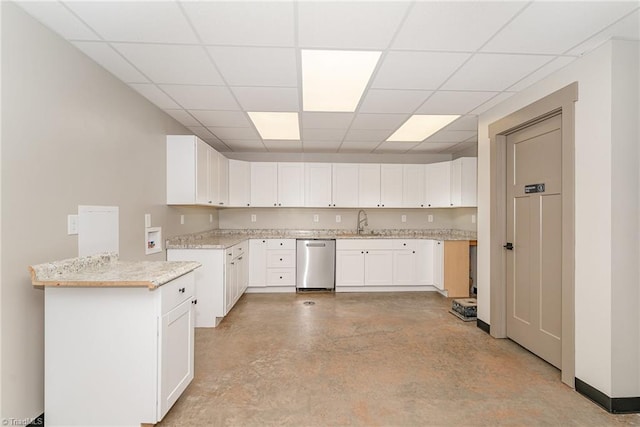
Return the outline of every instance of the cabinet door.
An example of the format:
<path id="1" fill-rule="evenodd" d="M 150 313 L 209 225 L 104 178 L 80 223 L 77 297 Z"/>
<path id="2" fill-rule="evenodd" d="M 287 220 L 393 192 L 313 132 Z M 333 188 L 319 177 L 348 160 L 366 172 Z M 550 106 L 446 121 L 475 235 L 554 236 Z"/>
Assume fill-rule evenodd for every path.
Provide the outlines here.
<path id="1" fill-rule="evenodd" d="M 393 250 L 365 250 L 365 286 L 390 286 L 393 282 Z"/>
<path id="2" fill-rule="evenodd" d="M 405 207 L 425 207 L 425 165 L 413 164 L 411 165 L 403 165 L 403 182 L 402 186 L 403 190 L 402 199 L 402 205 Z"/>
<path id="3" fill-rule="evenodd" d="M 210 197 L 210 193 L 209 164 L 211 160 L 211 152 L 213 149 L 207 144 L 205 142 L 198 139 L 196 147 L 196 204 L 212 204 L 212 200 Z"/>
<path id="4" fill-rule="evenodd" d="M 338 250 L 336 253 L 336 286 L 364 286 L 365 276 L 364 278 L 365 258 L 364 250 Z"/>
<path id="5" fill-rule="evenodd" d="M 404 286 L 416 285 L 415 274 L 415 267 L 416 251 L 410 250 L 395 250 L 393 253 L 393 285 Z"/>
<path id="6" fill-rule="evenodd" d="M 359 207 L 359 164 L 343 164 L 337 163 L 333 164 L 332 175 L 332 205 L 336 207 Z"/>
<path id="7" fill-rule="evenodd" d="M 433 260 L 433 278 L 434 282 L 433 285 L 440 290 L 444 290 L 444 242 L 440 240 L 436 240 L 434 245 Z"/>
<path id="8" fill-rule="evenodd" d="M 434 286 L 434 250 L 435 240 L 419 239 L 417 243 L 415 262 L 415 276 L 417 284 L 423 286 Z"/>
<path id="9" fill-rule="evenodd" d="M 278 163 L 278 180 L 278 206 L 299 207 L 304 205 L 304 163 Z"/>
<path id="10" fill-rule="evenodd" d="M 381 178 L 380 203 L 381 207 L 402 207 L 403 183 L 403 165 L 395 164 L 381 164 Z"/>
<path id="11" fill-rule="evenodd" d="M 270 207 L 277 206 L 278 176 L 278 167 L 277 163 L 271 162 L 251 162 L 250 192 L 251 206 L 256 207 Z"/>
<path id="12" fill-rule="evenodd" d="M 304 163 L 305 175 L 304 206 L 309 207 L 327 207 L 332 205 L 332 165 L 329 163 Z"/>
<path id="13" fill-rule="evenodd" d="M 247 288 L 248 284 L 248 261 L 247 254 L 244 254 L 238 258 L 236 266 L 237 268 L 237 298 L 243 295 Z"/>
<path id="14" fill-rule="evenodd" d="M 240 207 L 250 206 L 251 170 L 251 166 L 249 162 L 229 159 L 229 206 Z"/>
<path id="15" fill-rule="evenodd" d="M 221 206 L 229 206 L 229 183 L 228 179 L 229 175 L 229 160 L 223 155 L 219 153 L 216 153 L 217 161 L 217 204 Z"/>
<path id="16" fill-rule="evenodd" d="M 159 336 L 160 345 L 159 362 L 158 407 L 158 420 L 162 419 L 194 377 L 194 315 L 192 299 L 190 298 L 168 313 L 161 317 Z"/>
<path id="17" fill-rule="evenodd" d="M 439 162 L 425 165 L 425 197 L 426 207 L 451 207 L 451 162 Z"/>
<path id="18" fill-rule="evenodd" d="M 251 239 L 249 242 L 249 267 L 248 269 L 249 273 L 248 286 L 253 287 L 266 287 L 267 243 L 267 239 Z"/>
<path id="19" fill-rule="evenodd" d="M 196 168 L 196 155 L 197 137 L 186 135 L 168 135 L 166 141 L 167 151 L 166 155 L 167 169 L 166 185 L 167 191 L 167 204 L 188 204 L 192 205 L 196 203 L 196 179 L 197 175 Z"/>
<path id="20" fill-rule="evenodd" d="M 473 207 L 477 205 L 477 159 L 471 157 L 457 158 L 451 162 L 451 206 L 458 207 L 462 206 L 469 207 Z"/>
<path id="21" fill-rule="evenodd" d="M 381 164 L 360 164 L 359 167 L 358 193 L 359 197 L 359 207 L 380 207 L 381 182 Z"/>
<path id="22" fill-rule="evenodd" d="M 226 316 L 231 309 L 235 301 L 236 293 L 237 272 L 235 259 L 227 260 L 225 275 L 225 314 Z M 229 253 L 232 252 L 228 249 Z M 230 255 L 228 258 L 232 258 Z"/>

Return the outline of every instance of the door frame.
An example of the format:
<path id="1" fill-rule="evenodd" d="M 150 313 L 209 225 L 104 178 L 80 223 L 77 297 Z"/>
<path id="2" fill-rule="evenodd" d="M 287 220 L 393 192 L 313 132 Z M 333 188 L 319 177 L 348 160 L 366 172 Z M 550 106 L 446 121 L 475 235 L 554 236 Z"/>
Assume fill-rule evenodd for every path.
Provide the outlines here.
<path id="1" fill-rule="evenodd" d="M 489 240 L 490 254 L 490 334 L 496 338 L 506 338 L 507 323 L 506 312 L 506 255 L 502 246 L 506 243 L 506 185 L 507 181 L 506 172 L 506 143 L 507 135 L 558 113 L 562 113 L 562 289 L 562 341 L 561 378 L 563 383 L 575 388 L 575 236 L 575 175 L 574 164 L 575 142 L 575 109 L 574 104 L 578 99 L 578 83 L 575 82 L 533 103 L 494 122 L 489 125 L 490 151 L 490 223 L 491 231 Z"/>

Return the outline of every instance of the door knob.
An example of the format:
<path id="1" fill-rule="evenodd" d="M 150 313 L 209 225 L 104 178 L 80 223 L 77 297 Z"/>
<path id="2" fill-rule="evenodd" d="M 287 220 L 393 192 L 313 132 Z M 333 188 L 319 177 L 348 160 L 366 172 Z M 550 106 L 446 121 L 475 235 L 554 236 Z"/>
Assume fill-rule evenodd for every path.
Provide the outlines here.
<path id="1" fill-rule="evenodd" d="M 514 248 L 512 243 L 510 242 L 508 242 L 502 247 L 508 250 L 513 250 L 513 248 Z"/>

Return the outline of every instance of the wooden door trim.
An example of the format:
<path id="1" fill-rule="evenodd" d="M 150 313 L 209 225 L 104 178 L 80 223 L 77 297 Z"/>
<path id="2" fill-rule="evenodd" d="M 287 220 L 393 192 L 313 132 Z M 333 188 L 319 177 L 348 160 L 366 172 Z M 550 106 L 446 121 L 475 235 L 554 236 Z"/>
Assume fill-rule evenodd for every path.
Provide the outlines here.
<path id="1" fill-rule="evenodd" d="M 575 193 L 575 172 L 574 167 L 575 139 L 575 103 L 578 99 L 578 83 L 575 82 L 489 125 L 490 151 L 490 224 L 491 229 L 489 241 L 490 251 L 490 334 L 497 338 L 506 338 L 506 259 L 503 246 L 506 241 L 506 139 L 507 135 L 558 113 L 562 113 L 562 267 L 562 382 L 575 388 Z"/>

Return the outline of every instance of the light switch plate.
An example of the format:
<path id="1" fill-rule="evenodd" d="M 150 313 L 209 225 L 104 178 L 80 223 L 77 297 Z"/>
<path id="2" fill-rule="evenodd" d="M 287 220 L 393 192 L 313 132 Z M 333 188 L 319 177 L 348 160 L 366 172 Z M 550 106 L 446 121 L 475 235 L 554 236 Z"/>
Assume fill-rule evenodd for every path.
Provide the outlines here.
<path id="1" fill-rule="evenodd" d="M 406 223 L 407 219 L 407 216 L 405 215 L 401 215 L 401 222 Z"/>
<path id="2" fill-rule="evenodd" d="M 251 214 L 251 222 L 255 222 L 257 221 L 257 217 L 256 214 Z"/>
<path id="3" fill-rule="evenodd" d="M 428 215 L 428 222 L 432 223 L 434 218 L 433 219 L 433 215 Z"/>
<path id="4" fill-rule="evenodd" d="M 74 214 L 71 214 L 67 216 L 67 228 L 68 226 L 67 234 L 70 235 L 77 235 L 78 233 L 78 215 Z"/>
<path id="5" fill-rule="evenodd" d="M 180 216 L 180 224 L 183 225 L 184 225 L 185 221 L 185 218 L 183 214 L 181 215 Z"/>
<path id="6" fill-rule="evenodd" d="M 314 214 L 313 217 L 313 222 L 317 222 L 315 223 L 319 222 L 319 216 L 318 214 Z"/>

